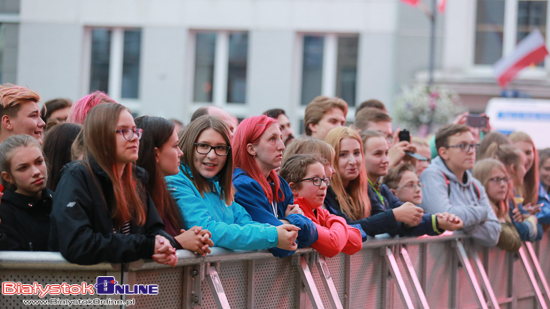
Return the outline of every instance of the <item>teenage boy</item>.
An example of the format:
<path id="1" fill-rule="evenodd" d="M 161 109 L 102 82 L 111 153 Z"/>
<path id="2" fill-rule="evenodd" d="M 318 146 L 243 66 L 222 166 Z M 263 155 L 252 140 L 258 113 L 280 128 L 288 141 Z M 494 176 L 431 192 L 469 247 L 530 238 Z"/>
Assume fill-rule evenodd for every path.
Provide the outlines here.
<path id="1" fill-rule="evenodd" d="M 278 121 L 280 128 L 281 132 L 283 141 L 286 146 L 291 143 L 294 139 L 294 132 L 291 126 L 289 119 L 286 115 L 285 110 L 277 108 L 275 109 L 270 109 L 263 114 Z"/>
<path id="2" fill-rule="evenodd" d="M 318 96 L 306 107 L 304 121 L 306 135 L 324 140 L 328 132 L 335 127 L 345 126 L 348 109 L 348 104 L 343 100 L 339 98 L 331 98 L 324 96 Z"/>
<path id="3" fill-rule="evenodd" d="M 409 141 L 398 141 L 396 135 L 392 130 L 392 118 L 387 113 L 375 108 L 364 108 L 357 113 L 354 124 L 355 128 L 359 132 L 367 130 L 371 130 L 381 132 L 386 138 L 391 146 L 389 152 L 389 168 L 392 168 L 404 162 L 415 164 L 411 157 L 406 157 L 406 152 L 416 152 L 415 148 Z"/>
<path id="4" fill-rule="evenodd" d="M 457 217 L 443 211 L 431 212 L 425 212 L 420 208 L 409 202 L 404 203 L 396 197 L 386 185 L 380 183 L 380 179 L 388 174 L 389 159 L 388 154 L 388 144 L 382 133 L 368 130 L 361 132 L 364 150 L 364 162 L 368 180 L 368 193 L 371 204 L 371 209 L 382 209 L 385 211 L 393 209 L 394 211 L 399 210 L 405 212 L 413 212 L 416 221 L 403 225 L 394 233 L 404 236 L 439 235 L 445 230 L 453 231 L 462 228 L 462 221 Z"/>
<path id="5" fill-rule="evenodd" d="M 37 139 L 40 144 L 42 144 L 43 135 L 43 131 L 45 124 L 41 117 L 40 109 L 37 105 L 41 98 L 37 93 L 30 90 L 29 88 L 10 84 L 0 85 L 0 118 L 1 122 L 0 131 L 0 143 L 10 136 L 20 134 L 27 134 Z"/>
<path id="6" fill-rule="evenodd" d="M 474 167 L 477 145 L 473 135 L 468 127 L 464 125 L 451 124 L 443 127 L 437 131 L 435 143 L 438 155 L 424 171 L 420 177 L 420 181 L 424 184 L 422 190 L 425 197 L 420 206 L 427 212 L 447 212 L 457 215 L 464 223 L 463 231 L 471 236 L 480 244 L 489 247 L 496 245 L 500 237 L 501 226 L 490 205 L 485 189 L 478 180 L 474 179 L 470 171 Z"/>

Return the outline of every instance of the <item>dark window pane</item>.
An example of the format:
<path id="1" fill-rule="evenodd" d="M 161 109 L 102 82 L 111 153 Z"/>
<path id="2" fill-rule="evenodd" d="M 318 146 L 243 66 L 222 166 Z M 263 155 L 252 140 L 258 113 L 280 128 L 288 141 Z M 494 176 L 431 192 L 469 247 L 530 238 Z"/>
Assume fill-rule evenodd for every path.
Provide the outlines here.
<path id="1" fill-rule="evenodd" d="M 246 88 L 248 45 L 248 32 L 241 32 L 239 33 L 231 33 L 229 37 L 228 73 L 227 92 L 227 103 L 246 103 Z"/>
<path id="2" fill-rule="evenodd" d="M 336 96 L 346 101 L 349 106 L 355 106 L 356 94 L 357 69 L 358 59 L 358 46 L 359 38 L 357 37 L 339 37 L 338 40 L 337 69 L 337 73 Z"/>
<path id="3" fill-rule="evenodd" d="M 122 84 L 121 97 L 124 98 L 137 99 L 139 94 L 140 59 L 141 41 L 141 30 L 137 29 L 138 30 L 128 30 L 124 31 L 123 61 L 123 69 Z"/>
<path id="4" fill-rule="evenodd" d="M 91 64 L 90 91 L 91 92 L 98 90 L 108 93 L 109 77 L 110 50 L 111 40 L 111 31 L 107 29 L 92 29 L 92 43 Z"/>
<path id="5" fill-rule="evenodd" d="M 546 37 L 546 21 L 547 5 L 547 1 L 535 1 L 519 0 L 518 3 L 517 33 L 517 44 L 535 29 L 538 28 L 541 32 L 543 37 Z M 543 61 L 536 66 L 542 67 L 545 63 Z"/>
<path id="6" fill-rule="evenodd" d="M 212 102 L 213 92 L 212 93 L 213 85 L 214 61 L 215 56 L 216 34 L 215 32 L 205 32 L 201 33 L 197 33 L 196 36 L 195 62 L 194 83 L 194 102 Z"/>
<path id="7" fill-rule="evenodd" d="M 303 47 L 303 59 L 302 74 L 301 105 L 307 105 L 317 96 L 321 95 L 322 81 L 323 55 L 324 37 L 320 36 L 304 36 Z"/>
<path id="8" fill-rule="evenodd" d="M 476 29 L 475 48 L 475 64 L 481 64 L 492 65 L 502 57 L 503 41 L 504 10 L 505 6 L 505 0 L 477 0 L 477 7 Z"/>

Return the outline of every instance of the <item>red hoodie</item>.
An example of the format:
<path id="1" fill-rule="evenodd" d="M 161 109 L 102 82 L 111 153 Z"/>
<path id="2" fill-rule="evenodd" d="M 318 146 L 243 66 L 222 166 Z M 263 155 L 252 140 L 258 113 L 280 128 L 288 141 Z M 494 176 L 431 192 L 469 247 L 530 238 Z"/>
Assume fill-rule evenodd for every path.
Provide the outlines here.
<path id="1" fill-rule="evenodd" d="M 362 249 L 362 238 L 359 230 L 350 226 L 346 223 L 345 219 L 339 216 L 331 214 L 325 209 L 321 207 L 317 207 L 317 217 L 313 211 L 313 209 L 303 197 L 294 198 L 294 203 L 299 205 L 306 217 L 312 220 L 317 228 L 318 234 L 318 240 L 314 242 L 311 246 L 322 255 L 330 258 L 335 256 L 341 252 L 351 255 Z"/>

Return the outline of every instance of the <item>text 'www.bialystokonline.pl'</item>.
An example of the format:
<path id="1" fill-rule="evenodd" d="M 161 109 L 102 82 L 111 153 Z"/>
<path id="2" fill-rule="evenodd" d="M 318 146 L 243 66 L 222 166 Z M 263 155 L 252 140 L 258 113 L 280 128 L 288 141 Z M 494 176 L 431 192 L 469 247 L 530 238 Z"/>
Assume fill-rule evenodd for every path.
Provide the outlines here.
<path id="1" fill-rule="evenodd" d="M 75 306 L 89 306 L 93 305 L 98 306 L 103 306 L 112 305 L 119 306 L 123 305 L 127 306 L 131 306 L 135 305 L 135 299 L 124 300 L 118 299 L 112 299 L 108 298 L 104 299 L 99 298 L 87 299 L 71 299 L 49 298 L 51 299 L 23 300 L 22 301 L 25 306 L 64 306 L 68 307 Z"/>

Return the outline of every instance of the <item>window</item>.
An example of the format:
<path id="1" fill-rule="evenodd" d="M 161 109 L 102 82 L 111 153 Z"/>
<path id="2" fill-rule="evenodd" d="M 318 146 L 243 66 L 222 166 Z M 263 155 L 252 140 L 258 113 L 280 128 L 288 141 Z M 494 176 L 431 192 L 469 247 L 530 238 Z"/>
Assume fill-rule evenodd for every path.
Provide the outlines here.
<path id="1" fill-rule="evenodd" d="M 140 62 L 141 46 L 141 29 L 107 28 L 92 28 L 90 32 L 91 40 L 91 62 L 90 66 L 89 93 L 98 90 L 108 93 L 114 100 L 119 101 L 122 99 L 139 99 L 139 93 Z"/>
<path id="2" fill-rule="evenodd" d="M 241 104 L 246 103 L 247 71 L 248 51 L 248 32 L 239 31 L 241 32 L 219 31 L 215 32 L 207 31 L 199 31 L 195 33 L 195 46 L 194 50 L 195 54 L 193 84 L 193 101 L 196 103 L 214 103 L 215 105 L 222 106 L 226 104 Z"/>
<path id="3" fill-rule="evenodd" d="M 547 0 L 477 0 L 477 7 L 475 42 L 474 64 L 479 65 L 492 65 L 504 55 L 513 51 L 516 45 L 532 31 L 537 28 L 541 31 L 543 36 L 546 37 Z"/>
<path id="4" fill-rule="evenodd" d="M 358 49 L 359 39 L 357 35 L 339 35 L 333 34 L 321 35 L 303 35 L 302 70 L 301 83 L 301 94 L 300 101 L 302 106 L 308 105 L 317 95 L 325 95 L 331 97 L 339 97 L 345 100 L 349 106 L 355 106 L 356 100 L 357 69 L 358 61 Z"/>

